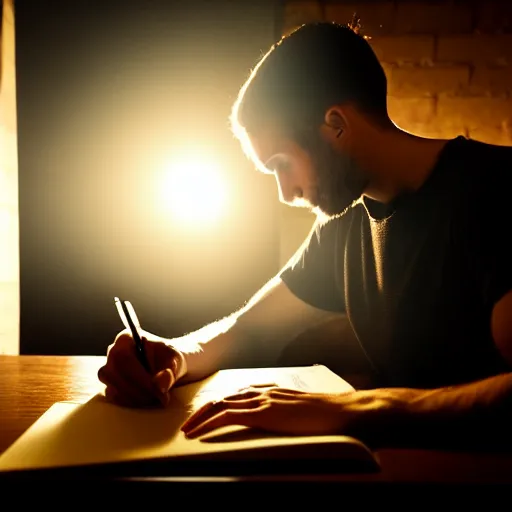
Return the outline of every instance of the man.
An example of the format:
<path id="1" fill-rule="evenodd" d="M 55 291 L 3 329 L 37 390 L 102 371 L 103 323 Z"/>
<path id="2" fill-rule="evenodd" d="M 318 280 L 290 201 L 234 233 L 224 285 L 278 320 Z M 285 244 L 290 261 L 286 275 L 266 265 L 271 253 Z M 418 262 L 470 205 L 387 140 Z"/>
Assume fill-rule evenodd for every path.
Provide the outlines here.
<path id="1" fill-rule="evenodd" d="M 275 176 L 283 203 L 311 207 L 318 215 L 318 223 L 295 258 L 239 311 L 225 319 L 178 339 L 167 340 L 146 332 L 145 344 L 154 375 L 147 374 L 135 357 L 133 339 L 123 331 L 109 348 L 106 365 L 98 372 L 108 399 L 122 405 L 141 406 L 160 400 L 165 406 L 172 386 L 204 378 L 224 366 L 264 354 L 270 362 L 303 331 L 335 313 L 347 314 L 380 384 L 376 388 L 337 395 L 305 393 L 273 387 L 248 390 L 203 407 L 182 426 L 188 437 L 196 437 L 228 424 L 237 424 L 290 434 L 349 433 L 381 446 L 412 443 L 418 446 L 473 445 L 476 439 L 509 444 L 512 412 L 512 255 L 508 246 L 508 197 L 512 189 L 512 149 L 483 144 L 460 137 L 453 140 L 424 139 L 405 132 L 393 124 L 386 110 L 386 75 L 366 40 L 347 27 L 329 23 L 306 25 L 284 38 L 263 57 L 242 88 L 232 111 L 232 127 L 244 150 L 258 168 Z"/>

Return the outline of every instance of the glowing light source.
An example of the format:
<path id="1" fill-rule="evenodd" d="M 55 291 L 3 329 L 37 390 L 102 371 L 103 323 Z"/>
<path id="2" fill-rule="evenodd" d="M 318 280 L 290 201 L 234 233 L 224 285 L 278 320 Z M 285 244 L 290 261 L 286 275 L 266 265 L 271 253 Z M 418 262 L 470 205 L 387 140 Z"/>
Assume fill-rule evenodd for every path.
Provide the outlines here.
<path id="1" fill-rule="evenodd" d="M 166 168 L 161 191 L 166 211 L 170 212 L 177 221 L 188 225 L 210 223 L 219 219 L 224 210 L 227 192 L 221 173 L 215 163 L 206 158 L 196 158 L 190 159 L 184 158 L 171 164 Z"/>

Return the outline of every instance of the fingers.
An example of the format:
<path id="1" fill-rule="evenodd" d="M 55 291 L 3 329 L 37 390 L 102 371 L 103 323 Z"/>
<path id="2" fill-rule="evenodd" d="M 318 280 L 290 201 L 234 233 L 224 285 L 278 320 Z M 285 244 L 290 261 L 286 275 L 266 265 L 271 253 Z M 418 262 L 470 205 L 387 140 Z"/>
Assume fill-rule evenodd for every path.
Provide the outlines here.
<path id="1" fill-rule="evenodd" d="M 307 393 L 298 390 L 281 388 L 274 388 L 276 389 L 271 389 L 266 392 L 267 395 L 273 398 L 286 398 L 296 397 L 299 395 L 306 395 Z"/>
<path id="2" fill-rule="evenodd" d="M 199 437 L 221 427 L 231 425 L 237 425 L 255 428 L 258 428 L 258 421 L 261 411 L 258 407 L 253 409 L 234 409 L 224 410 L 213 417 L 192 428 L 189 427 L 184 430 L 185 435 L 191 439 Z"/>
<path id="3" fill-rule="evenodd" d="M 159 399 L 158 394 L 150 382 L 150 387 L 143 386 L 139 383 L 132 380 L 121 372 L 112 372 L 109 368 L 105 366 L 98 372 L 100 381 L 106 384 L 105 395 L 107 400 L 122 405 L 141 406 L 151 404 L 157 404 Z"/>
<path id="4" fill-rule="evenodd" d="M 133 399 L 129 400 L 122 396 L 118 394 L 115 388 L 109 385 L 105 390 L 105 397 L 107 401 L 113 403 L 117 405 L 128 407 L 134 407 Z"/>
<path id="5" fill-rule="evenodd" d="M 245 391 L 228 396 L 221 400 L 207 403 L 190 416 L 181 429 L 187 437 L 192 438 L 200 436 L 217 428 L 231 424 L 237 424 L 252 427 L 256 427 L 254 418 L 261 418 L 261 416 L 254 416 L 254 412 L 262 413 L 273 403 L 296 401 L 297 396 L 307 394 L 302 391 L 275 387 L 261 391 L 255 388 L 268 388 L 268 384 L 264 385 L 252 386 Z"/>
<path id="6" fill-rule="evenodd" d="M 226 397 L 225 396 L 224 400 L 243 400 L 261 395 L 263 389 L 275 387 L 278 385 L 274 383 L 267 383 L 265 384 L 256 384 L 245 387 L 239 389 L 237 393 Z"/>
<path id="7" fill-rule="evenodd" d="M 117 337 L 115 343 L 109 348 L 107 360 L 107 364 L 98 370 L 98 379 L 106 385 L 106 400 L 125 405 L 140 406 L 161 403 L 165 405 L 170 401 L 166 393 L 174 383 L 173 375 L 166 372 L 161 372 L 154 377 L 146 371 L 136 356 L 135 345 L 131 335 L 123 333 Z M 146 339 L 145 344 L 146 351 L 151 353 L 151 345 Z M 165 387 L 165 392 L 159 391 Z"/>
<path id="8" fill-rule="evenodd" d="M 106 381 L 105 368 L 107 367 L 103 366 L 101 367 L 100 367 L 97 373 L 98 380 L 102 383 L 106 385 L 108 384 L 107 379 Z"/>
<path id="9" fill-rule="evenodd" d="M 278 384 L 274 383 L 267 383 L 265 384 L 254 384 L 242 389 L 263 388 L 278 387 Z"/>
<path id="10" fill-rule="evenodd" d="M 153 382 L 156 387 L 160 392 L 164 394 L 168 393 L 175 383 L 175 379 L 174 374 L 170 369 L 164 369 L 156 374 L 153 378 Z"/>
<path id="11" fill-rule="evenodd" d="M 248 411 L 256 409 L 262 405 L 263 401 L 259 398 L 250 398 L 246 400 L 234 401 L 223 400 L 207 403 L 190 416 L 186 422 L 182 425 L 181 429 L 188 437 L 188 434 L 201 425 L 207 423 L 212 418 L 219 414 L 223 414 L 227 411 L 242 410 Z"/>
<path id="12" fill-rule="evenodd" d="M 249 390 L 228 396 L 218 401 L 208 402 L 191 415 L 187 421 L 182 426 L 182 431 L 189 431 L 193 429 L 198 425 L 219 413 L 228 410 L 254 409 L 264 404 L 270 399 L 289 399 L 305 393 L 300 391 L 280 388 L 273 388 L 262 392 L 255 389 L 245 388 Z"/>
<path id="13" fill-rule="evenodd" d="M 275 387 L 270 387 L 276 385 L 268 384 L 263 385 L 257 385 L 251 386 L 247 388 L 243 388 L 236 394 L 225 397 L 224 400 L 243 400 L 254 397 L 264 394 L 270 397 L 281 397 L 285 398 L 291 396 L 296 396 L 304 393 L 304 392 L 297 390 Z M 270 388 L 271 388 L 264 391 L 259 391 L 258 388 Z"/>
<path id="14" fill-rule="evenodd" d="M 148 341 L 146 337 L 142 337 L 143 343 L 146 349 L 146 354 L 153 373 L 154 374 L 166 369 L 170 369 L 174 376 L 178 376 L 181 364 L 181 357 L 179 352 L 165 343 L 158 341 Z"/>
<path id="15" fill-rule="evenodd" d="M 109 376 L 123 376 L 121 380 L 125 381 L 130 388 L 134 385 L 144 391 L 150 393 L 154 390 L 152 381 L 152 377 L 145 369 L 136 356 L 134 344 L 127 349 L 124 347 L 114 347 L 111 351 L 111 365 L 107 369 Z"/>
<path id="16" fill-rule="evenodd" d="M 256 397 L 261 395 L 262 393 L 259 391 L 253 390 L 255 391 L 246 391 L 225 397 L 223 400 L 228 401 L 245 400 Z"/>

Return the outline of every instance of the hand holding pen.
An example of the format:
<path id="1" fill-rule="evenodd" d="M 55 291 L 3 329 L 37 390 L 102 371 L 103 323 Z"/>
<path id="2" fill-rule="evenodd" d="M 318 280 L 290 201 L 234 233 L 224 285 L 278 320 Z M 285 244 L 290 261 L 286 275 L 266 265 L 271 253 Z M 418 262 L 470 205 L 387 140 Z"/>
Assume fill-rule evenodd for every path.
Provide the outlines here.
<path id="1" fill-rule="evenodd" d="M 183 355 L 177 350 L 162 341 L 150 341 L 145 337 L 134 309 L 130 302 L 115 298 L 115 304 L 122 321 L 126 329 L 118 334 L 113 344 L 109 346 L 106 363 L 98 372 L 98 379 L 106 385 L 105 395 L 108 400 L 117 404 L 130 407 L 140 407 L 153 406 L 159 404 L 166 406 L 169 402 L 169 393 L 176 382 L 185 372 Z"/>

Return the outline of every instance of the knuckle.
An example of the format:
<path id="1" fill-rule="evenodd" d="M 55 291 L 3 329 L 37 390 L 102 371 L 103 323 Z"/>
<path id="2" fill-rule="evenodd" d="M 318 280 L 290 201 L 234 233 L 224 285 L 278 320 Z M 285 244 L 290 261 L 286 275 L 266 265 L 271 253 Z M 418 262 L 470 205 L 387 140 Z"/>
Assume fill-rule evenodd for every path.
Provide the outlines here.
<path id="1" fill-rule="evenodd" d="M 163 345 L 165 346 L 167 353 L 171 354 L 173 358 L 179 358 L 180 353 L 175 347 L 168 345 L 164 343 Z"/>
<path id="2" fill-rule="evenodd" d="M 108 380 L 107 375 L 106 368 L 107 367 L 103 366 L 98 370 L 97 374 L 98 380 L 104 384 L 108 385 Z"/>
<path id="3" fill-rule="evenodd" d="M 110 360 L 120 361 L 124 361 L 129 358 L 133 355 L 133 338 L 128 333 L 117 338 L 115 342 L 109 347 L 108 356 Z"/>
<path id="4" fill-rule="evenodd" d="M 117 334 L 116 339 L 121 337 L 125 335 L 130 335 L 131 333 L 129 329 L 126 328 L 122 330 Z"/>
<path id="5" fill-rule="evenodd" d="M 117 335 L 114 343 L 114 347 L 125 347 L 133 342 L 132 334 L 126 331 L 122 331 Z"/>
<path id="6" fill-rule="evenodd" d="M 172 347 L 161 341 L 153 341 L 147 344 L 151 346 L 151 349 L 157 357 L 168 360 L 172 360 L 176 358 L 178 354 L 177 350 Z"/>
<path id="7" fill-rule="evenodd" d="M 115 372 L 112 372 L 111 369 L 106 366 L 102 366 L 98 371 L 97 376 L 100 382 L 104 384 L 107 388 L 113 388 L 114 384 L 116 380 L 115 376 Z"/>
<path id="8" fill-rule="evenodd" d="M 170 354 L 166 346 L 163 342 L 157 341 L 146 341 L 145 345 L 148 351 L 152 353 L 155 360 L 160 361 L 169 360 Z"/>
<path id="9" fill-rule="evenodd" d="M 211 415 L 215 415 L 219 413 L 223 414 L 226 410 L 229 410 L 230 406 L 229 402 L 224 399 L 214 401 L 209 409 L 209 414 Z"/>
<path id="10" fill-rule="evenodd" d="M 178 375 L 179 371 L 180 362 L 178 358 L 175 355 L 171 357 L 170 368 L 174 376 Z"/>
<path id="11" fill-rule="evenodd" d="M 179 351 L 163 342 L 157 341 L 146 344 L 148 350 L 151 354 L 156 366 L 160 369 L 169 368 L 176 377 L 178 375 L 182 364 L 182 360 Z"/>
<path id="12" fill-rule="evenodd" d="M 110 402 L 114 402 L 116 398 L 117 394 L 116 389 L 110 386 L 106 386 L 108 387 L 105 390 L 105 398 Z"/>

